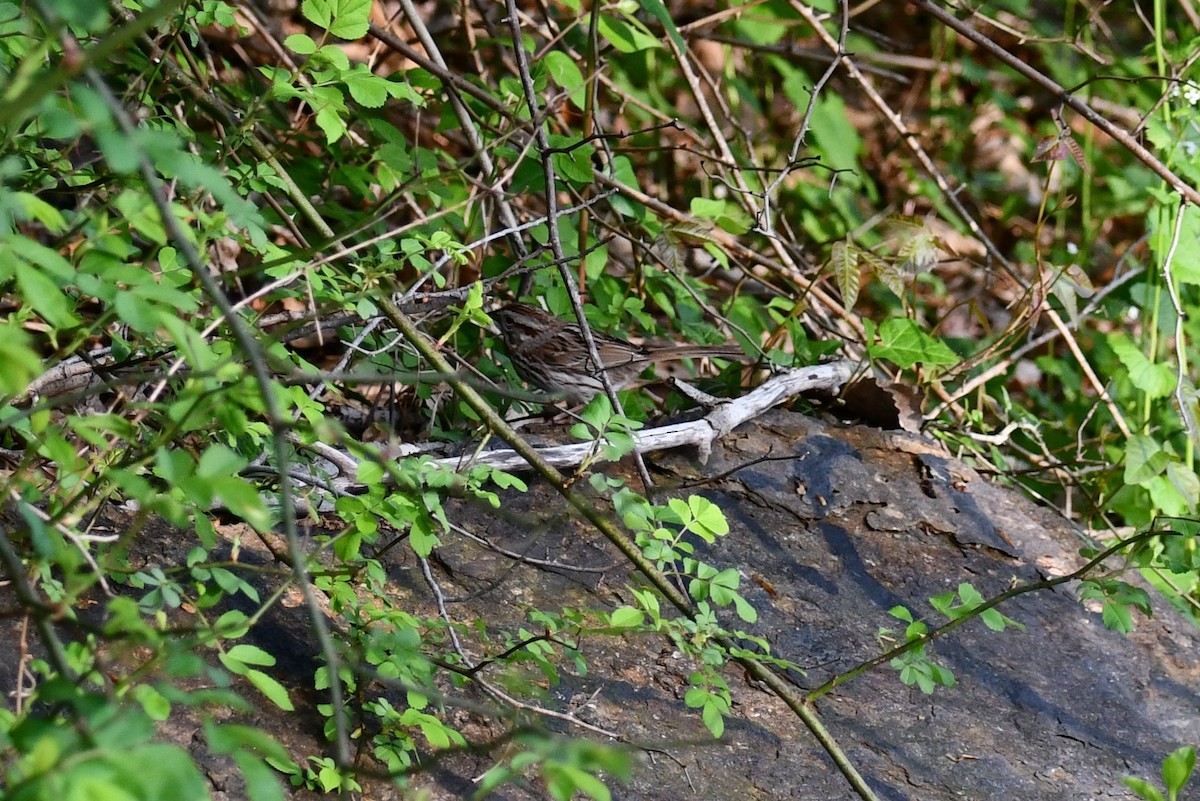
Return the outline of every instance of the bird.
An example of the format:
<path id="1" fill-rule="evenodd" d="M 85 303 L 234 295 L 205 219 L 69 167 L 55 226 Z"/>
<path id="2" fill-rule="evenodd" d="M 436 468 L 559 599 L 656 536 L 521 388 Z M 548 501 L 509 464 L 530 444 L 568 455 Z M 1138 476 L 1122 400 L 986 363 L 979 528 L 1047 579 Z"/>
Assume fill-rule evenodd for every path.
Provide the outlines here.
<path id="1" fill-rule="evenodd" d="M 592 332 L 601 364 L 598 368 L 590 357 L 580 325 L 559 318 L 533 306 L 521 303 L 510 303 L 492 313 L 513 366 L 519 376 L 530 384 L 548 392 L 562 395 L 571 404 L 583 404 L 604 391 L 601 372 L 605 372 L 615 389 L 629 388 L 649 365 L 668 361 L 705 357 L 745 359 L 743 349 L 732 345 L 671 344 L 652 346 L 639 346 L 617 337 L 597 332 Z"/>

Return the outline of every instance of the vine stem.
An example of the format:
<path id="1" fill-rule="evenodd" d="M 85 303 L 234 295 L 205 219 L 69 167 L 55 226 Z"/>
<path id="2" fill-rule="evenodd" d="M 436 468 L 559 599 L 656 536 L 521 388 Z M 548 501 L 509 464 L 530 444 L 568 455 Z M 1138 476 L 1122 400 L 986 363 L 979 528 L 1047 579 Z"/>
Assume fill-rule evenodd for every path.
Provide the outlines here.
<path id="1" fill-rule="evenodd" d="M 1013 598 L 1026 593 L 1047 589 L 1072 581 L 1081 579 L 1110 556 L 1128 546 L 1156 536 L 1173 533 L 1151 530 L 1117 542 L 1099 554 L 1077 570 L 1067 575 L 1015 587 L 1000 594 L 979 605 L 966 614 L 936 629 L 907 642 L 834 677 L 805 696 L 806 702 L 812 703 L 837 687 L 878 666 L 938 639 L 967 622 Z"/>

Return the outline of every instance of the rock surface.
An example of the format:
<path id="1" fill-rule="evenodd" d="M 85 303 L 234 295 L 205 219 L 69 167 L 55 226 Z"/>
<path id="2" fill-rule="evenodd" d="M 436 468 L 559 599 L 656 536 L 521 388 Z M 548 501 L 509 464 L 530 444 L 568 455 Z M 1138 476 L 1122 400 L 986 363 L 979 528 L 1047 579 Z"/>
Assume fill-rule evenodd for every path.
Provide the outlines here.
<path id="1" fill-rule="evenodd" d="M 807 668 L 789 678 L 808 690 L 891 647 L 904 626 L 887 612 L 901 604 L 935 626 L 944 620 L 927 601 L 968 581 L 986 598 L 1021 584 L 1069 572 L 1081 564 L 1079 535 L 1061 517 L 987 481 L 922 437 L 825 423 L 779 411 L 719 442 L 709 464 L 701 466 L 687 453 L 664 454 L 649 460 L 663 484 L 693 482 L 677 495 L 700 494 L 723 507 L 731 533 L 698 552 L 704 562 L 741 571 L 741 592 L 758 608 L 759 620 L 745 630 L 770 642 L 774 653 Z M 1162 758 L 1181 745 L 1200 742 L 1200 639 L 1194 626 L 1155 595 L 1155 616 L 1126 636 L 1109 631 L 1069 584 L 1016 597 L 1000 610 L 1026 627 L 997 633 L 974 620 L 929 647 L 931 657 L 954 672 L 958 685 L 927 695 L 904 685 L 886 664 L 853 679 L 818 701 L 815 710 L 881 799 L 893 800 L 1134 798 L 1120 781 L 1127 773 L 1157 779 Z M 714 742 L 683 698 L 692 666 L 667 640 L 647 635 L 585 638 L 580 645 L 589 669 L 583 677 L 564 670 L 539 703 L 611 732 L 643 750 L 632 782 L 611 785 L 617 799 L 833 799 L 854 797 L 849 786 L 798 719 L 735 665 L 724 671 L 735 701 L 723 739 Z M 450 519 L 501 548 L 555 565 L 521 563 L 460 536 L 448 536 L 431 563 L 449 615 L 457 622 L 485 621 L 489 629 L 529 627 L 528 609 L 611 608 L 630 602 L 632 578 L 620 556 L 601 535 L 568 513 L 552 487 L 504 496 L 502 512 L 463 502 L 448 504 Z M 297 755 L 327 753 L 309 690 L 317 653 L 300 606 L 273 608 L 250 637 L 271 653 L 292 655 L 276 677 L 292 687 L 301 721 L 263 706 L 245 720 L 277 734 Z M 412 782 L 441 800 L 468 797 L 497 755 L 461 753 L 439 760 Z M 436 605 L 421 565 L 410 552 L 396 547 L 387 556 L 396 592 L 415 614 L 436 615 Z M 172 720 L 167 732 L 196 754 L 221 797 L 239 798 L 240 778 L 230 762 L 205 754 L 193 719 Z M 140 546 L 168 563 L 191 543 L 163 527 Z M 453 709 L 453 723 L 477 741 L 502 733 L 503 724 Z M 0 646 L 0 680 L 11 690 L 16 651 Z M 505 786 L 494 798 L 542 798 L 535 787 Z M 394 788 L 367 781 L 364 798 L 401 798 Z M 544 726 L 577 736 L 589 733 L 549 719 Z M 243 560 L 266 560 L 246 548 Z"/>

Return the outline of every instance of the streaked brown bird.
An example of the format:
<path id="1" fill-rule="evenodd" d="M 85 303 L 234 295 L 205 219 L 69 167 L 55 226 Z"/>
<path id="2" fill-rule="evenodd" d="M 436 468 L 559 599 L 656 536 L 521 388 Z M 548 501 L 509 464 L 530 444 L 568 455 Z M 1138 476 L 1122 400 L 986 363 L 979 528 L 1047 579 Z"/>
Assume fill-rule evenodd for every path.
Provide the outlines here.
<path id="1" fill-rule="evenodd" d="M 586 403 L 605 390 L 599 372 L 605 370 L 616 389 L 628 388 L 649 365 L 688 358 L 710 357 L 742 360 L 746 358 L 741 349 L 730 345 L 671 345 L 640 347 L 619 338 L 594 331 L 593 335 L 602 365 L 599 370 L 590 357 L 579 326 L 526 304 L 512 303 L 492 313 L 503 338 L 510 359 L 516 371 L 525 381 L 545 391 L 562 395 L 572 404 Z"/>

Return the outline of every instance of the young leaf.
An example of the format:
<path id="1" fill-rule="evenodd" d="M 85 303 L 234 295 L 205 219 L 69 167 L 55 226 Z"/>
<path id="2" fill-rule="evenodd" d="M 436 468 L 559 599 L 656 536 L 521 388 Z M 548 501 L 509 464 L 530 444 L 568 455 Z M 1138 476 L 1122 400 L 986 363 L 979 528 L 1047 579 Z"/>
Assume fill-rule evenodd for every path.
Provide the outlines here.
<path id="1" fill-rule="evenodd" d="M 1161 792 L 1145 779 L 1130 776 L 1122 777 L 1122 782 L 1139 796 L 1147 801 L 1166 801 Z"/>
<path id="2" fill-rule="evenodd" d="M 311 22 L 327 30 L 333 35 L 343 39 L 352 40 L 365 36 L 369 28 L 369 16 L 372 4 L 370 0 L 305 0 L 302 4 L 302 14 Z"/>
<path id="3" fill-rule="evenodd" d="M 1178 749 L 1164 760 L 1162 766 L 1162 776 L 1168 793 L 1173 797 L 1181 790 L 1191 777 L 1196 764 L 1196 749 L 1192 746 L 1186 746 Z"/>
<path id="4" fill-rule="evenodd" d="M 848 310 L 853 308 L 856 302 L 860 291 L 861 276 L 860 264 L 858 256 L 859 251 L 848 238 L 844 241 L 835 242 L 831 249 L 830 266 L 842 296 L 842 306 Z"/>

